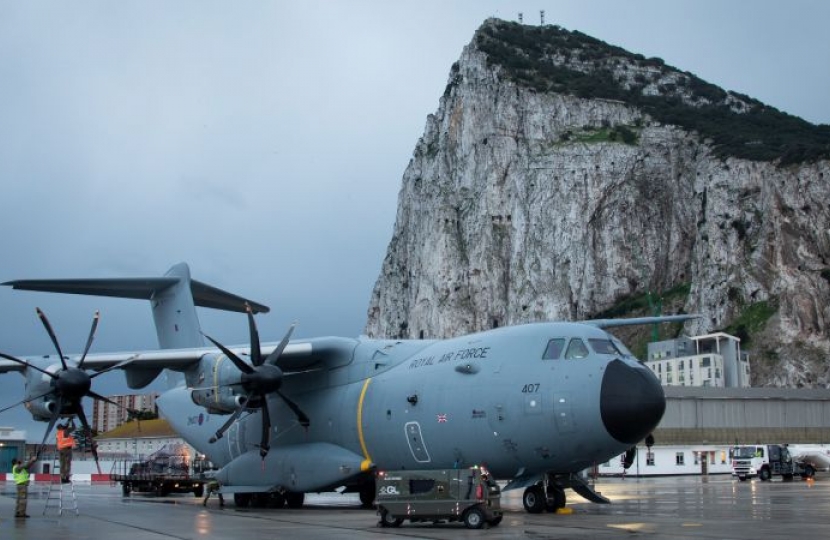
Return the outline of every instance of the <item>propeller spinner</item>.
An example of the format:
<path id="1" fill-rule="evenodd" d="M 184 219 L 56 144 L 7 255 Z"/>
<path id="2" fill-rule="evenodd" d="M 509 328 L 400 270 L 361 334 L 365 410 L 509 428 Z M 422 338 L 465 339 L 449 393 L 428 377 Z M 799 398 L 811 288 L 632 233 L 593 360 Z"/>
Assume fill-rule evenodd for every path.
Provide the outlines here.
<path id="1" fill-rule="evenodd" d="M 234 353 L 205 333 L 205 337 L 223 352 L 241 372 L 241 385 L 246 394 L 246 399 L 242 401 L 232 413 L 229 419 L 224 423 L 210 440 L 212 444 L 223 436 L 244 410 L 258 408 L 262 413 L 262 432 L 260 447 L 260 454 L 263 459 L 270 449 L 269 438 L 271 422 L 267 399 L 268 394 L 277 394 L 293 412 L 302 426 L 306 427 L 310 425 L 309 419 L 298 405 L 280 391 L 284 374 L 277 364 L 280 356 L 286 347 L 296 324 L 292 324 L 288 331 L 280 343 L 267 357 L 263 358 L 258 334 L 251 307 L 247 306 L 247 313 L 249 325 L 251 348 L 251 364 L 246 363 Z"/>

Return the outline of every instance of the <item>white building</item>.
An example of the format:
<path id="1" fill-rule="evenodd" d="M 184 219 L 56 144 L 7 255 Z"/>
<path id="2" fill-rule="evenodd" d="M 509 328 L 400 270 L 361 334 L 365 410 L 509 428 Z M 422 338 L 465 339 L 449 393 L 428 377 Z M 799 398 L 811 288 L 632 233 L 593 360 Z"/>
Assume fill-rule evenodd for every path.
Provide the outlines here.
<path id="1" fill-rule="evenodd" d="M 139 394 L 117 395 L 108 396 L 106 397 L 120 406 L 97 400 L 93 400 L 93 407 L 91 423 L 91 427 L 99 433 L 103 433 L 116 428 L 128 420 L 128 410 L 157 412 L 155 402 L 158 396 L 157 392 L 149 394 Z"/>
<path id="2" fill-rule="evenodd" d="M 169 444 L 186 444 L 184 440 L 172 429 L 167 421 L 162 419 L 138 421 L 134 420 L 123 424 L 115 429 L 100 435 L 95 439 L 98 444 L 98 454 L 103 457 L 124 458 L 141 458 L 149 455 Z M 191 458 L 196 455 L 196 450 L 188 446 Z"/>
<path id="3" fill-rule="evenodd" d="M 740 339 L 724 333 L 714 333 L 693 337 L 683 337 L 671 340 L 648 344 L 648 358 L 645 363 L 655 374 L 664 386 L 698 386 L 723 388 L 728 387 L 750 387 L 750 376 L 748 355 L 740 350 Z"/>

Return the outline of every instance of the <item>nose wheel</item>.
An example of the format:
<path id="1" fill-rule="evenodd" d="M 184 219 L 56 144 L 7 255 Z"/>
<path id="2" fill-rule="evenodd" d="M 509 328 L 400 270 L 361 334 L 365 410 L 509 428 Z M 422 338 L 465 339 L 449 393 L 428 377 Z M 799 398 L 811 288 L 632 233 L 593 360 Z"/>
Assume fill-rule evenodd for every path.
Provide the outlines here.
<path id="1" fill-rule="evenodd" d="M 544 511 L 553 512 L 566 506 L 566 496 L 563 488 L 554 482 L 545 482 L 548 484 L 542 483 L 536 484 L 527 488 L 523 495 L 523 505 L 528 513 L 540 513 Z"/>

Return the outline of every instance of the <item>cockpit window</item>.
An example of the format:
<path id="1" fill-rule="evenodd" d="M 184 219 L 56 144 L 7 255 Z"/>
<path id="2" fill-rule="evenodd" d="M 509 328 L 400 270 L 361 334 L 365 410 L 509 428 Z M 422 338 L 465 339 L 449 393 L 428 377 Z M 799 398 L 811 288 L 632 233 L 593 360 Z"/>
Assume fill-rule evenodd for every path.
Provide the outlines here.
<path id="1" fill-rule="evenodd" d="M 578 338 L 572 338 L 569 344 L 565 355 L 565 359 L 579 359 L 584 358 L 588 356 L 589 352 L 586 346 L 582 340 Z"/>
<path id="2" fill-rule="evenodd" d="M 549 341 L 543 355 L 543 360 L 554 359 L 559 359 L 561 355 L 564 348 L 565 342 L 565 338 L 554 338 Z"/>
<path id="3" fill-rule="evenodd" d="M 594 352 L 598 354 L 616 355 L 620 355 L 622 354 L 611 340 L 605 339 L 588 339 L 590 345 Z"/>

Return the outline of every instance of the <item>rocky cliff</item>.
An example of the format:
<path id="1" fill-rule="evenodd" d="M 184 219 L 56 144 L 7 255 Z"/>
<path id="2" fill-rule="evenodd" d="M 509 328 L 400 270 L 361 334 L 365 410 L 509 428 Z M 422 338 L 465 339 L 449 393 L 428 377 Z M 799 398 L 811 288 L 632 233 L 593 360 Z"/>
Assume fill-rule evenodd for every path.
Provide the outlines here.
<path id="1" fill-rule="evenodd" d="M 687 334 L 723 330 L 741 336 L 751 355 L 754 384 L 829 387 L 830 319 L 830 127 L 809 124 L 740 94 L 727 92 L 654 59 L 647 59 L 581 34 L 554 27 L 530 27 L 490 19 L 480 28 L 453 68 L 437 112 L 430 116 L 402 180 L 395 229 L 370 303 L 366 334 L 390 337 L 447 337 L 493 327 L 542 320 L 571 320 L 638 313 L 662 299 L 664 311 L 703 313 L 705 317 L 686 325 Z"/>

